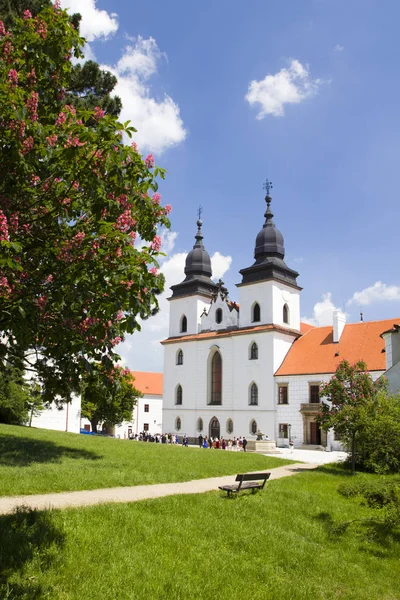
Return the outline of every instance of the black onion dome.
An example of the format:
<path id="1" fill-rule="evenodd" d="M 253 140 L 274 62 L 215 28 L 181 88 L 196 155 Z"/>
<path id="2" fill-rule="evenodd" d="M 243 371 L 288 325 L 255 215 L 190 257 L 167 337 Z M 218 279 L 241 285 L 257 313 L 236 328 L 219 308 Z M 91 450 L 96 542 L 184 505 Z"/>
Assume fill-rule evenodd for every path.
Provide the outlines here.
<path id="1" fill-rule="evenodd" d="M 268 257 L 275 257 L 283 259 L 285 254 L 284 243 L 284 239 L 282 234 L 275 226 L 273 220 L 273 214 L 270 208 L 270 204 L 272 199 L 270 196 L 266 196 L 267 205 L 267 209 L 264 215 L 266 219 L 262 229 L 257 235 L 254 254 L 256 261 L 262 260 Z"/>
<path id="2" fill-rule="evenodd" d="M 249 267 L 240 270 L 242 277 L 242 281 L 241 285 L 272 279 L 279 280 L 301 289 L 297 285 L 297 281 L 298 273 L 287 266 L 284 260 L 285 252 L 283 235 L 275 226 L 273 219 L 273 214 L 270 208 L 272 198 L 268 192 L 265 198 L 267 205 L 267 209 L 264 215 L 265 219 L 265 223 L 256 238 L 254 254 L 255 262 Z"/>
<path id="3" fill-rule="evenodd" d="M 185 268 L 184 271 L 186 276 L 202 276 L 211 277 L 212 273 L 210 257 L 203 244 L 203 236 L 201 230 L 202 222 L 199 218 L 197 222 L 198 230 L 196 236 L 195 235 L 196 242 L 192 250 L 188 254 L 186 258 Z"/>

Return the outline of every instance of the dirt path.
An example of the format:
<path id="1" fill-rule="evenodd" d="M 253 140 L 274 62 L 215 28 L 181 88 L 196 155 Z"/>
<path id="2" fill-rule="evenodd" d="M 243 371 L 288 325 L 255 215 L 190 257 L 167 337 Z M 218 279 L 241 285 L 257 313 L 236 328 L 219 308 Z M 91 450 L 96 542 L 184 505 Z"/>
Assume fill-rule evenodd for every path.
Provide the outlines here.
<path id="1" fill-rule="evenodd" d="M 0 497 L 0 514 L 7 514 L 12 513 L 16 507 L 25 507 L 34 509 L 63 508 L 95 505 L 105 503 L 133 502 L 143 500 L 178 494 L 194 494 L 217 490 L 219 486 L 234 483 L 234 475 L 189 481 L 178 483 L 173 483 L 111 488 L 47 494 L 39 495 Z M 300 472 L 316 468 L 317 464 L 296 463 L 272 469 L 270 480 L 278 479 L 296 474 Z"/>

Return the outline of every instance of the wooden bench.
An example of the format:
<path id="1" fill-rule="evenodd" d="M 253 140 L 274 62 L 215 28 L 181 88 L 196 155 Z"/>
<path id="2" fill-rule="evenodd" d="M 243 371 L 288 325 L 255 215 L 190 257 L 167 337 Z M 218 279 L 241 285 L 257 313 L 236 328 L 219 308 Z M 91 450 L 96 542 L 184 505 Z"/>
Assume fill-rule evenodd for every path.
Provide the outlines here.
<path id="1" fill-rule="evenodd" d="M 263 489 L 267 481 L 270 477 L 271 473 L 266 473 L 238 474 L 235 480 L 237 483 L 232 485 L 218 486 L 222 491 L 226 491 L 229 497 L 234 493 L 238 493 L 242 490 L 251 489 L 253 493 L 258 489 Z"/>

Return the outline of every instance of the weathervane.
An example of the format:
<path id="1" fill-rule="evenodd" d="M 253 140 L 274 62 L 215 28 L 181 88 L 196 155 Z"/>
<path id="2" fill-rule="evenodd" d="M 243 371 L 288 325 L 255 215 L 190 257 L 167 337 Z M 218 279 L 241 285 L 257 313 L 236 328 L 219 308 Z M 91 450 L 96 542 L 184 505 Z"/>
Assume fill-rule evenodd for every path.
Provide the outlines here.
<path id="1" fill-rule="evenodd" d="M 270 192 L 273 187 L 273 186 L 272 182 L 267 179 L 266 180 L 263 185 L 263 189 L 266 190 L 267 196 L 271 195 L 270 194 Z"/>
<path id="2" fill-rule="evenodd" d="M 203 211 L 203 207 L 200 205 L 197 212 L 198 218 L 198 220 L 201 220 L 201 216 Z"/>

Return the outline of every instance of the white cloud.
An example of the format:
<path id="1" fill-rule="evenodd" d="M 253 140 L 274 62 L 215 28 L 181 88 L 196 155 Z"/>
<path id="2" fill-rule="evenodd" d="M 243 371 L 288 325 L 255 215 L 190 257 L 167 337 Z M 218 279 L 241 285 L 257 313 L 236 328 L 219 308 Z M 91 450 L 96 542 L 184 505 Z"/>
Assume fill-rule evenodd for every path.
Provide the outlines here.
<path id="1" fill-rule="evenodd" d="M 400 301 L 400 287 L 393 285 L 387 285 L 379 281 L 373 284 L 373 285 L 353 294 L 352 298 L 348 302 L 348 304 L 368 305 L 375 302 L 386 301 Z"/>
<path id="2" fill-rule="evenodd" d="M 320 85 L 323 81 L 319 79 L 312 79 L 310 76 L 308 65 L 303 65 L 295 59 L 290 62 L 289 68 L 284 68 L 274 75 L 269 74 L 263 80 L 259 81 L 254 80 L 250 83 L 248 91 L 245 97 L 246 101 L 252 106 L 258 104 L 262 105 L 256 118 L 261 120 L 267 115 L 284 116 L 284 104 L 296 104 L 316 94 Z"/>
<path id="3" fill-rule="evenodd" d="M 332 295 L 330 292 L 323 294 L 322 301 L 316 303 L 313 310 L 313 317 L 302 317 L 301 321 L 318 327 L 327 326 L 333 324 L 333 312 L 339 308 L 332 303 Z"/>
<path id="4" fill-rule="evenodd" d="M 226 256 L 222 255 L 218 252 L 216 252 L 211 256 L 212 274 L 214 280 L 218 280 L 223 277 L 225 273 L 229 270 L 232 262 L 232 256 Z"/>
<path id="5" fill-rule="evenodd" d="M 139 36 L 135 44 L 127 46 L 124 50 L 123 54 L 115 66 L 104 65 L 103 68 L 110 71 L 116 75 L 118 82 L 114 91 L 121 98 L 123 106 L 121 117 L 122 121 L 130 120 L 132 125 L 138 130 L 134 135 L 134 140 L 138 145 L 140 151 L 148 150 L 160 153 L 169 148 L 182 142 L 186 137 L 187 133 L 180 115 L 180 109 L 170 96 L 165 95 L 160 101 L 153 97 L 148 82 L 149 78 L 156 74 L 159 61 L 166 56 L 160 52 L 156 42 L 153 38 L 144 39 Z"/>
<path id="6" fill-rule="evenodd" d="M 96 7 L 96 0 L 61 0 L 61 7 L 68 10 L 69 14 L 80 13 L 82 17 L 80 28 L 80 34 L 89 42 L 93 41 L 100 38 L 106 39 L 118 30 L 118 22 L 116 13 L 109 13 L 105 10 L 101 10 Z"/>
<path id="7" fill-rule="evenodd" d="M 342 52 L 344 50 L 344 46 L 343 46 L 339 44 L 338 44 L 334 47 L 334 51 L 337 52 Z"/>
<path id="8" fill-rule="evenodd" d="M 179 283 L 184 279 L 184 269 L 187 252 L 172 254 L 162 260 L 161 270 L 165 277 L 165 291 L 158 297 L 160 310 L 155 316 L 141 322 L 142 330 L 129 336 L 117 349 L 122 358 L 124 364 L 133 370 L 154 371 L 162 371 L 163 365 L 163 348 L 159 342 L 168 337 L 169 321 L 169 303 L 167 299 L 171 296 L 170 286 Z M 232 261 L 231 256 L 224 256 L 216 251 L 211 257 L 213 279 L 222 277 L 228 270 Z M 177 236 L 177 232 L 165 232 L 163 236 L 163 250 L 172 253 Z"/>

